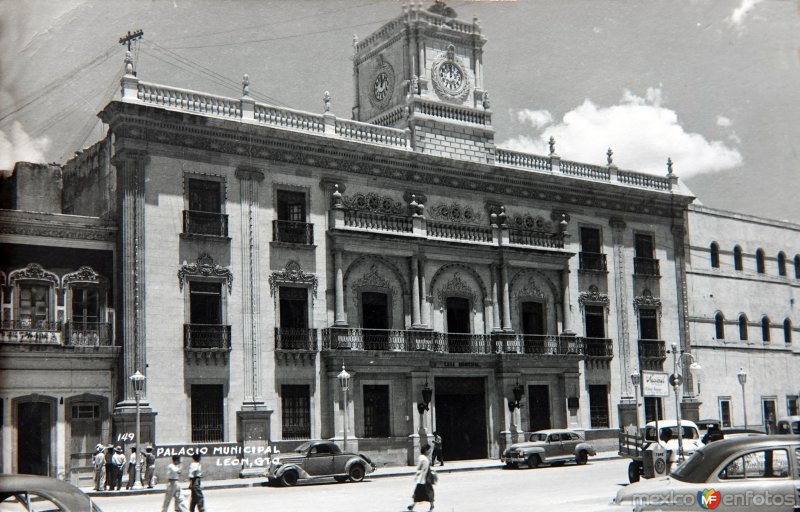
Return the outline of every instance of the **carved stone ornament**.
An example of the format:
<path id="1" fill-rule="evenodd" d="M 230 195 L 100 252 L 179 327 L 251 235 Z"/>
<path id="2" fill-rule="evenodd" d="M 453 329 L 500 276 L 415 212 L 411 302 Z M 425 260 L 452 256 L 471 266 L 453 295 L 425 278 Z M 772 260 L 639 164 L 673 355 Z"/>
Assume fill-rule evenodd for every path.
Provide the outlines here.
<path id="1" fill-rule="evenodd" d="M 516 214 L 511 217 L 511 224 L 514 228 L 519 229 L 535 231 L 549 232 L 553 232 L 553 224 L 551 220 L 548 220 L 541 216 L 534 216 L 530 214 Z"/>
<path id="2" fill-rule="evenodd" d="M 545 301 L 545 293 L 536 286 L 536 282 L 533 276 L 529 276 L 526 282 L 521 286 L 514 288 L 513 296 L 516 300 L 521 297 L 531 297 Z"/>
<path id="3" fill-rule="evenodd" d="M 460 272 L 454 272 L 452 277 L 439 291 L 437 296 L 440 309 L 445 307 L 447 298 L 453 296 L 465 296 L 469 298 L 473 307 L 476 303 L 475 294 L 473 290 L 460 276 Z"/>
<path id="4" fill-rule="evenodd" d="M 483 217 L 482 213 L 477 212 L 470 206 L 464 206 L 454 202 L 450 204 L 438 204 L 430 209 L 430 214 L 433 218 L 437 218 L 449 222 L 465 224 L 481 224 Z"/>
<path id="5" fill-rule="evenodd" d="M 12 285 L 18 280 L 34 280 L 47 281 L 52 283 L 56 286 L 59 286 L 59 278 L 55 273 L 44 270 L 40 264 L 36 263 L 31 263 L 23 269 L 12 271 L 9 275 L 8 282 Z"/>
<path id="6" fill-rule="evenodd" d="M 453 45 L 450 45 L 446 53 L 434 61 L 431 70 L 431 76 L 435 93 L 442 99 L 449 102 L 458 103 L 463 103 L 469 95 L 471 88 L 471 83 L 462 59 L 455 55 L 455 49 Z"/>
<path id="7" fill-rule="evenodd" d="M 274 296 L 276 288 L 282 284 L 296 284 L 309 285 L 312 290 L 312 294 L 316 299 L 318 286 L 318 280 L 315 274 L 303 271 L 298 262 L 290 259 L 283 270 L 272 272 L 268 279 L 270 287 L 270 295 Z"/>
<path id="8" fill-rule="evenodd" d="M 402 203 L 387 196 L 382 196 L 371 192 L 366 194 L 360 193 L 342 198 L 342 203 L 345 208 L 350 210 L 365 211 L 384 214 L 399 215 L 403 214 L 403 207 Z"/>
<path id="9" fill-rule="evenodd" d="M 367 98 L 374 108 L 384 108 L 389 104 L 393 96 L 396 80 L 394 69 L 388 62 L 386 62 L 382 53 L 380 53 L 377 58 L 376 65 L 370 76 L 370 81 L 367 85 Z"/>
<path id="10" fill-rule="evenodd" d="M 593 305 L 600 305 L 604 306 L 606 310 L 609 310 L 610 302 L 608 295 L 600 292 L 596 285 L 590 285 L 588 292 L 580 292 L 577 300 L 582 311 L 586 304 Z"/>
<path id="11" fill-rule="evenodd" d="M 177 275 L 178 275 L 180 291 L 183 289 L 187 276 L 192 277 L 196 276 L 221 278 L 225 279 L 228 288 L 229 294 L 232 292 L 233 275 L 230 270 L 214 263 L 213 259 L 209 254 L 205 253 L 199 256 L 196 263 L 184 263 L 179 269 Z"/>
<path id="12" fill-rule="evenodd" d="M 396 294 L 396 290 L 387 279 L 380 274 L 376 265 L 372 264 L 367 272 L 357 281 L 353 285 L 353 301 L 358 310 L 360 307 L 360 303 L 361 289 L 368 288 L 375 288 L 386 289 L 394 300 Z"/>
<path id="13" fill-rule="evenodd" d="M 649 289 L 645 289 L 641 296 L 637 296 L 634 298 L 633 305 L 638 315 L 639 310 L 643 308 L 652 309 L 656 309 L 660 317 L 661 311 L 661 301 L 658 297 L 653 297 L 652 293 Z"/>
<path id="14" fill-rule="evenodd" d="M 101 285 L 106 284 L 107 279 L 99 274 L 90 267 L 88 266 L 82 266 L 77 271 L 64 275 L 62 279 L 62 285 L 65 286 L 74 283 L 89 283 Z"/>

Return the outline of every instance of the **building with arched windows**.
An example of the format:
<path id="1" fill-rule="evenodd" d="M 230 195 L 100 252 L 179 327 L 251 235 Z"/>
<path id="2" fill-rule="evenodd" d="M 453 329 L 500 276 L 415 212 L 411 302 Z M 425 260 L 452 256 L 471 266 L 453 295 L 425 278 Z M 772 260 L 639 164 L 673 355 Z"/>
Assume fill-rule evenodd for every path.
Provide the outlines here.
<path id="1" fill-rule="evenodd" d="M 3 319 L 0 395 L 3 407 L 2 470 L 80 475 L 92 443 L 129 440 L 135 424 L 135 391 L 128 377 L 138 371 L 144 374 L 141 441 L 169 447 L 201 444 L 244 454 L 271 446 L 287 449 L 306 439 L 335 438 L 383 463 L 406 464 L 434 429 L 444 437 L 447 459 L 494 457 L 529 431 L 553 427 L 577 428 L 606 448 L 616 447 L 616 431 L 638 421 L 630 375 L 638 370 L 671 371 L 671 344 L 706 364 L 729 340 L 706 339 L 706 333 L 736 332 L 727 319 L 770 317 L 776 325 L 798 325 L 795 310 L 758 310 L 701 296 L 711 285 L 734 277 L 731 248 L 750 247 L 732 229 L 717 237 L 710 210 L 689 208 L 693 198 L 667 165 L 663 177 L 617 168 L 610 152 L 605 166 L 560 159 L 553 140 L 548 155 L 533 155 L 495 147 L 490 101 L 483 80 L 484 38 L 479 25 L 414 6 L 354 46 L 354 119 L 336 118 L 325 95 L 317 113 L 295 111 L 253 101 L 245 78 L 241 98 L 225 98 L 147 82 L 134 74 L 129 60 L 120 95 L 99 114 L 109 127 L 109 136 L 60 167 L 18 165 L 4 183 L 0 230 Z M 702 393 L 687 383 L 683 397 L 684 415 L 693 419 L 706 412 L 714 384 L 701 379 Z M 641 420 L 672 415 L 659 398 L 646 398 Z M 233 476 L 255 462 L 209 465 L 210 476 Z M 797 244 L 778 247 L 763 239 L 769 255 L 800 250 Z M 32 191 L 57 176 L 49 197 Z M 27 427 L 51 434 L 36 446 Z M 337 377 L 344 368 L 352 378 L 343 392 Z M 762 280 L 746 279 L 750 292 L 761 290 Z M 780 277 L 784 292 L 797 286 Z"/>

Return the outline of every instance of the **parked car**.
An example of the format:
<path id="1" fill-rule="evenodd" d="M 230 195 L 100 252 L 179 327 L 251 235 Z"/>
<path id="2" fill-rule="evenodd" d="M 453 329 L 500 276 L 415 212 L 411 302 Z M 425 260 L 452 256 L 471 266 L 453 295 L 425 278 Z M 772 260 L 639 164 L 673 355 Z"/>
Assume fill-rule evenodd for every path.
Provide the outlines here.
<path id="1" fill-rule="evenodd" d="M 780 418 L 777 424 L 777 434 L 800 434 L 800 416 L 788 416 Z"/>
<path id="2" fill-rule="evenodd" d="M 0 479 L 0 508 L 3 512 L 22 511 L 27 512 L 40 511 L 81 512 L 101 512 L 100 508 L 92 502 L 91 498 L 76 487 L 66 482 L 48 477 L 35 475 L 1 474 Z"/>
<path id="3" fill-rule="evenodd" d="M 574 460 L 579 466 L 585 464 L 590 456 L 597 455 L 594 447 L 589 443 L 577 432 L 570 430 L 551 430 L 538 431 L 530 434 L 528 442 L 513 444 L 503 452 L 501 459 L 509 468 L 517 467 L 521 463 L 525 463 L 530 468 L 535 468 L 544 463 L 562 463 L 566 461 Z"/>
<path id="4" fill-rule="evenodd" d="M 640 432 L 621 432 L 619 436 L 619 452 L 620 456 L 632 459 L 628 468 L 628 474 L 629 482 L 633 483 L 638 482 L 641 477 L 652 478 L 668 473 L 674 464 L 678 462 L 680 458 L 678 438 L 678 423 L 673 418 L 656 422 L 648 422 Z M 700 439 L 699 431 L 695 423 L 687 420 L 681 420 L 681 444 L 684 457 L 688 457 L 703 445 Z"/>
<path id="5" fill-rule="evenodd" d="M 310 441 L 302 444 L 293 451 L 273 459 L 265 474 L 270 482 L 288 486 L 294 485 L 300 480 L 315 479 L 327 477 L 332 477 L 339 482 L 351 481 L 356 482 L 362 481 L 366 475 L 374 471 L 376 467 L 366 455 L 342 452 L 338 445 L 329 441 Z"/>
<path id="6" fill-rule="evenodd" d="M 613 501 L 613 506 L 626 510 L 646 511 L 693 510 L 718 508 L 727 511 L 758 511 L 791 512 L 799 505 L 796 490 L 800 477 L 800 436 L 776 436 L 748 436 L 721 440 L 702 447 L 668 476 L 632 484 L 618 491 Z"/>

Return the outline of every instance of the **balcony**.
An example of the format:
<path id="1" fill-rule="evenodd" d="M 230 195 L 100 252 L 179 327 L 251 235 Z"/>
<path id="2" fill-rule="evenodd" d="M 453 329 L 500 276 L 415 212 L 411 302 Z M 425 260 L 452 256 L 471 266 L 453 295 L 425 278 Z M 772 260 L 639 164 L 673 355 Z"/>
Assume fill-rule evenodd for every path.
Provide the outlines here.
<path id="1" fill-rule="evenodd" d="M 613 357 L 613 344 L 611 339 L 605 338 L 595 338 L 588 337 L 583 338 L 584 346 L 584 352 L 587 359 L 596 360 L 611 360 Z"/>
<path id="2" fill-rule="evenodd" d="M 231 325 L 207 324 L 184 324 L 184 343 L 185 353 L 197 358 L 214 359 L 220 356 L 224 359 L 226 358 L 231 349 Z"/>
<path id="3" fill-rule="evenodd" d="M 28 320 L 7 320 L 3 321 L 0 331 L 0 342 L 6 343 L 36 345 L 43 345 L 50 344 L 61 345 L 63 339 L 62 326 L 62 322 L 39 321 L 26 319 Z"/>
<path id="4" fill-rule="evenodd" d="M 638 339 L 639 358 L 642 369 L 657 370 L 661 370 L 661 366 L 666 358 L 666 348 L 664 340 L 646 339 Z"/>
<path id="5" fill-rule="evenodd" d="M 601 253 L 579 252 L 579 268 L 581 271 L 596 272 L 607 272 L 606 254 Z"/>
<path id="6" fill-rule="evenodd" d="M 190 235 L 199 235 L 221 237 L 228 237 L 228 217 L 226 214 L 200 211 L 183 210 L 183 233 Z"/>
<path id="7" fill-rule="evenodd" d="M 426 230 L 428 238 L 439 238 L 470 242 L 493 243 L 493 235 L 491 227 L 427 220 L 426 225 Z"/>
<path id="8" fill-rule="evenodd" d="M 659 259 L 634 257 L 634 274 L 638 276 L 660 276 Z"/>
<path id="9" fill-rule="evenodd" d="M 509 231 L 509 243 L 530 246 L 554 248 L 564 248 L 564 237 L 563 233 L 552 233 L 542 231 L 510 228 Z"/>
<path id="10" fill-rule="evenodd" d="M 70 321 L 65 324 L 64 335 L 64 344 L 75 346 L 112 346 L 113 342 L 112 327 L 110 323 L 92 322 L 74 322 Z"/>
<path id="11" fill-rule="evenodd" d="M 538 355 L 583 355 L 583 344 L 582 339 L 574 336 L 548 335 L 504 334 L 495 334 L 494 339 L 495 348 L 496 352 L 515 353 Z"/>
<path id="12" fill-rule="evenodd" d="M 273 241 L 280 242 L 305 245 L 313 245 L 314 237 L 313 228 L 313 224 L 304 222 L 280 220 L 273 220 Z"/>
<path id="13" fill-rule="evenodd" d="M 344 225 L 348 227 L 354 228 L 387 232 L 409 233 L 413 232 L 413 226 L 412 219 L 408 217 L 363 211 L 351 210 L 344 210 Z"/>
<path id="14" fill-rule="evenodd" d="M 289 351 L 316 351 L 317 347 L 317 329 L 301 328 L 275 328 L 275 346 L 276 350 Z"/>

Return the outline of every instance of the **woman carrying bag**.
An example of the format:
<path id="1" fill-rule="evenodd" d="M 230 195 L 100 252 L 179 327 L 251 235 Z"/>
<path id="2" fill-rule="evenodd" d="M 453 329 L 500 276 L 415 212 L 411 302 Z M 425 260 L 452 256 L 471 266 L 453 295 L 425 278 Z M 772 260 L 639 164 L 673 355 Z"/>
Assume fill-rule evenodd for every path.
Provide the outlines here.
<path id="1" fill-rule="evenodd" d="M 431 446 L 426 444 L 421 446 L 415 477 L 415 489 L 413 495 L 413 503 L 406 508 L 409 510 L 414 510 L 414 506 L 419 502 L 429 502 L 430 506 L 429 511 L 434 509 L 434 492 L 433 485 L 438 481 L 438 477 L 431 467 L 431 463 L 428 457 L 431 451 Z"/>

